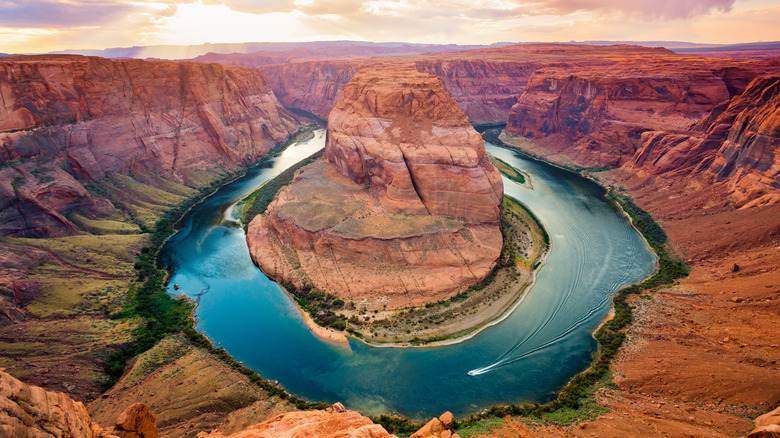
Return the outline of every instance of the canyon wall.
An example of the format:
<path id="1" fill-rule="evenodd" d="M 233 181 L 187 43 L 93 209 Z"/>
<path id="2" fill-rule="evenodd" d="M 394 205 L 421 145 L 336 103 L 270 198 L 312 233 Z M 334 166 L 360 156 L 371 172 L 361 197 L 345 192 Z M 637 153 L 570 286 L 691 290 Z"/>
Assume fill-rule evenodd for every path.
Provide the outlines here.
<path id="1" fill-rule="evenodd" d="M 390 308 L 421 304 L 446 298 L 456 292 L 481 281 L 491 273 L 501 252 L 502 240 L 499 223 L 503 191 L 500 175 L 486 156 L 481 138 L 436 77 L 408 69 L 383 67 L 364 71 L 354 76 L 345 89 L 343 99 L 330 114 L 324 159 L 305 168 L 288 187 L 281 192 L 265 213 L 253 219 L 248 228 L 247 237 L 253 259 L 271 277 L 299 288 L 312 287 L 347 299 L 381 299 Z"/>
<path id="2" fill-rule="evenodd" d="M 446 90 L 458 103 L 472 124 L 505 123 L 512 107 L 523 93 L 529 78 L 533 72 L 542 67 L 557 66 L 571 67 L 614 64 L 620 60 L 654 57 L 675 57 L 674 53 L 665 49 L 622 45 L 608 46 L 567 45 L 563 44 L 522 44 L 502 47 L 443 53 L 432 53 L 409 56 L 381 57 L 350 59 L 335 59 L 303 60 L 275 65 L 262 65 L 261 69 L 268 75 L 273 89 L 280 101 L 286 105 L 305 109 L 325 118 L 342 96 L 343 87 L 355 72 L 366 66 L 388 64 L 401 65 L 438 76 L 442 81 Z"/>
<path id="3" fill-rule="evenodd" d="M 772 204 L 780 201 L 780 76 L 760 76 L 752 81 L 743 93 L 720 104 L 705 118 L 686 132 L 649 131 L 642 134 L 642 146 L 626 167 L 641 172 L 653 175 L 675 175 L 695 174 L 717 183 L 724 182 L 735 205 Z"/>
<path id="4" fill-rule="evenodd" d="M 662 131 L 673 133 L 685 131 L 709 114 L 716 106 L 736 95 L 741 94 L 752 79 L 764 72 L 778 69 L 777 62 L 704 61 L 693 59 L 651 59 L 640 61 L 625 61 L 603 66 L 543 68 L 534 73 L 525 92 L 512 109 L 508 119 L 507 131 L 539 142 L 584 166 L 618 166 L 630 161 L 642 143 L 643 132 Z"/>
<path id="5" fill-rule="evenodd" d="M 200 185 L 203 170 L 235 170 L 264 156 L 273 146 L 283 143 L 299 127 L 295 117 L 281 107 L 262 73 L 252 68 L 178 62 L 152 62 L 136 60 L 113 60 L 76 56 L 28 56 L 4 58 L 0 64 L 0 160 L 1 164 L 0 203 L 1 234 L 49 235 L 73 228 L 66 216 L 76 203 L 88 202 L 92 211 L 111 209 L 109 205 L 89 194 L 84 184 L 102 179 L 113 172 L 156 175 L 189 186 Z"/>
<path id="6" fill-rule="evenodd" d="M 510 110 L 524 90 L 530 74 L 541 65 L 536 62 L 474 59 L 442 59 L 398 60 L 397 64 L 416 68 L 418 71 L 435 75 L 441 79 L 445 88 L 456 101 L 472 123 L 503 123 L 507 118 Z M 375 58 L 349 61 L 335 60 L 313 61 L 274 65 L 266 65 L 261 68 L 268 76 L 274 92 L 284 105 L 306 109 L 325 119 L 342 97 L 344 86 L 355 73 L 362 68 L 390 63 L 387 59 Z"/>
<path id="7" fill-rule="evenodd" d="M 344 87 L 360 67 L 367 65 L 369 61 L 333 61 L 314 61 L 262 66 L 261 69 L 269 79 L 270 85 L 280 102 L 287 106 L 305 109 L 325 119 L 337 102 L 341 100 Z"/>

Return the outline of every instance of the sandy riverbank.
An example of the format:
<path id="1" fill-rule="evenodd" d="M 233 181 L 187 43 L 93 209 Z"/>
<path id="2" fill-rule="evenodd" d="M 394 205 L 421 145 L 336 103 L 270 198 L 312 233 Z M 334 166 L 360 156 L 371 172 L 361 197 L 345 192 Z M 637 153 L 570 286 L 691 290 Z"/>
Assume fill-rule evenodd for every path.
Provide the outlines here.
<path id="1" fill-rule="evenodd" d="M 326 340 L 344 344 L 348 344 L 348 339 L 344 332 L 338 331 L 318 325 L 309 314 L 309 313 L 303 310 L 294 300 L 287 290 L 284 290 L 293 301 L 297 309 L 303 317 L 305 323 L 310 330 L 316 335 Z"/>

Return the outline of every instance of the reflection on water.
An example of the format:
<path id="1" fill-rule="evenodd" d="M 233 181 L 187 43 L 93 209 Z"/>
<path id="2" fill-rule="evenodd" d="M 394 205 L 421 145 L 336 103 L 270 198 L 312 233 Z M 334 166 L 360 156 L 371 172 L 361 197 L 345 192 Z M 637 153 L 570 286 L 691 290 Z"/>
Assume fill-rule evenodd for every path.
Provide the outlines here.
<path id="1" fill-rule="evenodd" d="M 655 257 L 624 217 L 612 209 L 598 186 L 581 177 L 487 144 L 487 151 L 530 175 L 533 190 L 504 179 L 505 193 L 525 203 L 543 223 L 551 237 L 553 250 L 523 302 L 503 321 L 461 344 L 432 348 L 372 348 L 351 340 L 348 346 L 321 340 L 310 332 L 289 298 L 254 266 L 249 256 L 243 229 L 234 225 L 238 215 L 232 204 L 269 179 L 324 146 L 324 130 L 309 142 L 292 146 L 265 168 L 252 170 L 245 177 L 218 190 L 184 217 L 181 231 L 170 239 L 162 252 L 164 263 L 172 269 L 171 284 L 177 283 L 188 296 L 199 299 L 197 328 L 243 363 L 258 371 L 264 378 L 277 380 L 290 392 L 316 401 L 339 402 L 368 414 L 396 411 L 416 419 L 426 419 L 448 410 L 457 415 L 467 415 L 495 403 L 546 402 L 573 376 L 587 367 L 597 344 L 590 334 L 608 313 L 611 295 L 622 286 L 641 280 L 654 269 Z"/>

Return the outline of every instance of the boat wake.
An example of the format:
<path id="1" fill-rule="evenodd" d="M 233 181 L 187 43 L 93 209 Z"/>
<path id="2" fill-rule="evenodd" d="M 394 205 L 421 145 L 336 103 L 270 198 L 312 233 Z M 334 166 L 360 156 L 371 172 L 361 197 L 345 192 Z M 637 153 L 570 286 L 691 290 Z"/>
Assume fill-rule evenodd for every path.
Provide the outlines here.
<path id="1" fill-rule="evenodd" d="M 545 328 L 554 326 L 558 316 L 578 289 L 583 278 L 585 260 L 576 260 L 579 268 L 568 282 L 567 290 L 562 299 L 544 321 L 523 339 L 497 358 L 494 362 L 486 366 L 467 371 L 467 376 L 478 376 L 526 358 L 550 347 L 563 340 L 583 325 L 588 324 L 593 315 L 602 310 L 617 289 L 630 282 L 627 264 L 632 260 L 638 249 L 633 246 L 627 249 L 627 256 L 623 260 L 622 266 L 617 267 L 623 273 L 611 281 L 603 295 L 571 324 L 563 330 L 551 337 L 543 336 Z M 587 247 L 590 243 L 591 237 L 586 235 L 576 228 L 570 227 L 571 235 L 578 244 Z M 517 355 L 515 353 L 530 342 L 540 337 L 547 340 Z M 597 284 L 607 272 L 606 265 L 597 271 L 595 279 L 588 279 L 588 283 Z M 611 253 L 612 247 L 606 250 Z"/>

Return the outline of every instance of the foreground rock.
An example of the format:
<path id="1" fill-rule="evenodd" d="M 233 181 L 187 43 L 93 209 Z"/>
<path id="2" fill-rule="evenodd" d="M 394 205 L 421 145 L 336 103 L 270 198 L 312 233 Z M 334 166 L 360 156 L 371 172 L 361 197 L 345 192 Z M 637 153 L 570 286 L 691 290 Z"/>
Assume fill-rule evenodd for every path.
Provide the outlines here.
<path id="1" fill-rule="evenodd" d="M 747 435 L 748 438 L 776 438 L 780 437 L 780 406 L 772 411 L 757 417 L 755 421 L 756 428 Z"/>
<path id="2" fill-rule="evenodd" d="M 380 425 L 375 424 L 368 418 L 361 415 L 355 411 L 348 411 L 343 409 L 330 409 L 326 411 L 317 411 L 295 412 L 283 414 L 250 427 L 244 430 L 228 436 L 231 438 L 297 438 L 301 437 L 324 438 L 395 438 Z M 210 433 L 201 433 L 196 436 L 199 438 L 227 438 L 222 433 L 217 431 Z"/>
<path id="3" fill-rule="evenodd" d="M 454 416 L 448 411 L 443 414 L 438 418 L 434 418 L 419 430 L 413 434 L 412 434 L 410 438 L 459 438 L 459 435 L 453 432 L 454 424 Z"/>
<path id="4" fill-rule="evenodd" d="M 345 88 L 343 101 L 331 112 L 324 160 L 305 168 L 269 207 L 266 213 L 255 218 L 248 227 L 247 239 L 253 259 L 271 277 L 299 288 L 311 287 L 345 298 L 371 300 L 390 308 L 421 304 L 442 299 L 486 278 L 495 266 L 501 251 L 502 239 L 499 227 L 503 188 L 499 173 L 486 156 L 482 140 L 436 77 L 404 69 L 367 70 L 355 76 Z"/>
<path id="5" fill-rule="evenodd" d="M 45 391 L 41 388 L 25 384 L 0 370 L 0 435 L 7 438 L 56 437 L 69 436 L 83 438 L 158 438 L 154 415 L 148 412 L 144 404 L 136 403 L 125 410 L 118 418 L 114 427 L 104 428 L 92 421 L 83 403 L 74 401 L 65 394 Z"/>

